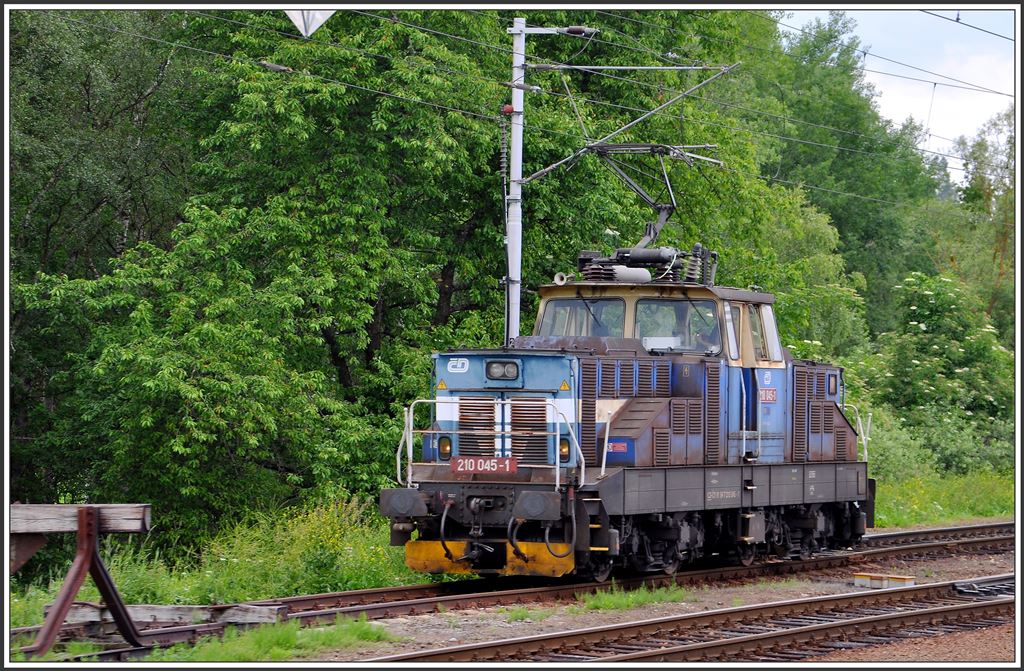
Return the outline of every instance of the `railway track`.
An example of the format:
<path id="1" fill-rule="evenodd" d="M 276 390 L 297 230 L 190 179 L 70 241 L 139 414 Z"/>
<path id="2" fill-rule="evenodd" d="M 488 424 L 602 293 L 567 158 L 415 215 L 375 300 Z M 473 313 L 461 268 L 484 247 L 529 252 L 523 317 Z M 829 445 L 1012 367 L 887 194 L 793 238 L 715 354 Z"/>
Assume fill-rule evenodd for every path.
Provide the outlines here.
<path id="1" fill-rule="evenodd" d="M 1012 574 L 963 580 L 755 605 L 542 635 L 375 658 L 363 661 L 382 663 L 409 662 L 542 662 L 581 663 L 685 661 L 794 661 L 838 650 L 879 644 L 899 639 L 995 625 L 1012 620 L 1015 606 L 1015 578 Z"/>
<path id="2" fill-rule="evenodd" d="M 593 593 L 609 588 L 609 583 L 549 583 L 540 585 L 523 580 L 476 580 L 299 596 L 246 602 L 250 605 L 278 606 L 283 619 L 296 620 L 305 625 L 333 622 L 339 616 L 378 619 L 459 609 L 577 599 L 577 595 Z M 993 524 L 868 535 L 856 550 L 822 552 L 808 560 L 770 561 L 748 567 L 728 566 L 680 572 L 672 576 L 653 575 L 617 580 L 616 587 L 627 590 L 645 586 L 653 588 L 671 585 L 734 584 L 769 577 L 803 574 L 834 569 L 883 558 L 944 555 L 950 553 L 1013 548 L 1014 523 Z M 218 623 L 169 626 L 152 623 L 141 631 L 148 645 L 162 646 L 180 642 L 193 642 L 204 636 L 221 634 L 227 625 Z M 113 626 L 70 624 L 61 629 L 61 640 L 80 639 L 100 640 Z M 113 649 L 81 656 L 75 659 L 120 659 L 146 655 L 149 647 Z M 11 630 L 11 636 L 33 636 L 39 627 L 24 627 Z"/>

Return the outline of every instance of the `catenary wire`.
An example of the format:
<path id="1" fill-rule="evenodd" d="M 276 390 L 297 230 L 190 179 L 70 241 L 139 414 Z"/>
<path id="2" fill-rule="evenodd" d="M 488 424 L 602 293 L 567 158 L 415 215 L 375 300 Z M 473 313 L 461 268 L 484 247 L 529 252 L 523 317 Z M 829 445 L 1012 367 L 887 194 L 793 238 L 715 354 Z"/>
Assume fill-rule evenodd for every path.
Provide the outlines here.
<path id="1" fill-rule="evenodd" d="M 730 103 L 725 103 L 705 96 L 691 95 L 693 99 L 705 101 L 722 106 L 731 106 L 758 114 L 764 115 L 795 123 L 809 125 L 866 138 L 875 142 L 891 142 L 896 146 L 901 146 L 896 140 L 879 140 L 860 133 L 844 130 L 760 111 L 754 110 Z M 511 49 L 470 39 L 392 18 L 384 17 L 372 13 L 350 10 L 362 14 L 371 16 L 383 21 L 396 22 L 411 28 L 458 40 L 465 41 L 492 49 L 512 53 Z M 794 142 L 832 148 L 837 150 L 877 156 L 885 158 L 886 154 L 814 142 L 785 136 L 781 136 L 748 129 L 737 129 L 733 127 L 717 124 L 721 127 L 759 135 L 767 136 Z M 680 93 L 682 92 L 662 85 L 653 84 L 626 77 L 610 74 L 597 70 L 589 70 L 584 67 L 579 67 L 581 71 L 630 83 L 668 93 Z M 956 160 L 963 160 L 962 157 L 926 149 L 914 146 L 908 147 L 918 151 Z M 647 111 L 608 102 L 584 98 L 581 100 L 595 104 L 615 107 L 637 111 Z M 695 119 L 691 119 L 694 123 L 716 125 L 712 123 Z M 561 64 L 554 60 L 537 58 L 547 63 Z M 564 95 L 559 93 L 545 90 L 544 93 L 557 96 Z M 953 166 L 946 166 L 952 170 L 963 171 L 966 169 Z M 1006 167 L 990 164 L 982 164 L 991 167 L 999 169 Z M 500 17 L 495 17 L 506 22 Z"/>
<path id="2" fill-rule="evenodd" d="M 1009 41 L 1014 42 L 1014 38 L 1009 37 L 960 21 L 958 13 L 958 19 L 952 19 L 943 15 L 938 14 L 934 12 L 926 10 L 918 10 L 924 13 L 956 23 L 967 27 L 972 28 Z"/>
<path id="3" fill-rule="evenodd" d="M 1014 95 L 998 91 L 939 73 L 871 53 L 866 50 L 854 48 L 855 50 L 863 54 L 912 69 L 972 87 L 980 92 L 987 92 L 1013 98 Z M 747 11 L 753 15 L 787 28 L 809 35 L 814 36 L 814 34 L 799 28 L 794 27 L 772 18 L 759 13 L 755 10 L 742 10 Z M 951 85 L 938 82 L 939 85 L 951 86 Z"/>

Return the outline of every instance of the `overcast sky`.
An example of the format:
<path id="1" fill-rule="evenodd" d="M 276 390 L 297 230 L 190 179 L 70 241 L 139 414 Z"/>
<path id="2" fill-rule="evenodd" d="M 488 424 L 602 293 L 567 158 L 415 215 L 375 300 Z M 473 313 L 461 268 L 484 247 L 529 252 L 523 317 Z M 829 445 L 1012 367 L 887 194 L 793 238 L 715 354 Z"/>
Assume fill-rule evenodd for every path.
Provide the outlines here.
<path id="1" fill-rule="evenodd" d="M 868 55 L 863 67 L 879 72 L 866 72 L 865 77 L 880 93 L 876 99 L 882 115 L 898 123 L 911 116 L 934 135 L 920 147 L 934 151 L 947 152 L 952 144 L 944 138 L 972 137 L 985 122 L 1008 107 L 1016 99 L 1019 74 L 1015 67 L 1016 36 L 1019 29 L 1019 12 L 1008 5 L 985 5 L 986 10 L 912 8 L 855 10 L 843 5 L 830 5 L 846 14 L 856 22 L 855 34 Z M 829 5 L 819 5 L 820 11 L 789 11 L 790 17 L 781 21 L 789 26 L 806 29 L 814 19 L 827 19 Z M 1011 96 L 953 88 L 972 85 L 989 89 Z M 919 81 L 887 75 L 882 72 L 925 80 Z M 957 180 L 963 172 L 951 170 L 951 176 Z M 897 64 L 893 61 L 926 70 L 930 73 Z M 955 19 L 959 13 L 960 23 L 939 16 Z M 950 161 L 950 166 L 960 166 L 959 162 Z"/>

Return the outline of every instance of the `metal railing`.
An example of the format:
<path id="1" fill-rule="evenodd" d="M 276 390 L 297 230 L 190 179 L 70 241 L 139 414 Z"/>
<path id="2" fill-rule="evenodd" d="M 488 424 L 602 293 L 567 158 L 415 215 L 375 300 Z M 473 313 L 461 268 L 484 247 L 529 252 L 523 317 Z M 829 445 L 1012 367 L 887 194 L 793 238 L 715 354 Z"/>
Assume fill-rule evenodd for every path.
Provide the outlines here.
<path id="1" fill-rule="evenodd" d="M 869 412 L 868 414 L 866 428 L 862 424 L 861 417 L 858 409 L 854 404 L 844 403 L 843 409 L 852 408 L 855 414 L 857 426 L 857 433 L 860 438 L 863 449 L 863 461 L 868 462 L 868 444 L 870 439 L 871 423 L 873 413 Z"/>
<path id="2" fill-rule="evenodd" d="M 606 466 L 609 447 L 609 443 L 611 428 L 611 422 L 613 414 L 613 410 L 609 410 L 605 430 L 604 450 L 603 450 L 601 466 L 599 478 L 604 478 L 606 474 Z"/>
<path id="3" fill-rule="evenodd" d="M 513 429 L 488 431 L 470 430 L 415 429 L 415 408 L 418 404 L 459 403 L 461 398 L 441 398 L 437 399 L 417 399 L 403 410 L 403 433 L 396 452 L 396 478 L 400 484 L 410 488 L 414 487 L 412 474 L 414 435 L 436 434 L 509 436 L 522 435 Z M 551 399 L 482 399 L 474 396 L 473 402 L 491 401 L 495 409 L 514 406 L 537 406 L 542 402 L 545 407 L 553 411 L 555 430 L 541 432 L 531 431 L 529 435 L 556 436 L 555 466 L 545 465 L 540 467 L 553 467 L 555 474 L 555 490 L 561 487 L 560 477 L 562 466 L 559 462 L 557 438 L 561 436 L 563 424 L 577 456 L 581 487 L 585 484 L 585 459 L 571 423 L 565 415 Z M 406 454 L 406 479 L 402 479 L 402 454 L 404 446 Z M 503 424 L 505 414 L 503 409 L 501 415 Z"/>

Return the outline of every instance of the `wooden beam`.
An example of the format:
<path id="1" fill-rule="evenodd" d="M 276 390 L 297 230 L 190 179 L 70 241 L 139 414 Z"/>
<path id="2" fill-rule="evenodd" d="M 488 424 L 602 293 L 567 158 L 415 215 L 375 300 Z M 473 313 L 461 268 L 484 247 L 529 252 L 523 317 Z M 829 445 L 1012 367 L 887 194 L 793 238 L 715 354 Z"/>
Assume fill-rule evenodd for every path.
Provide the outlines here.
<path id="1" fill-rule="evenodd" d="M 95 505 L 31 504 L 11 504 L 9 508 L 10 518 L 10 534 L 73 532 L 78 530 L 78 510 L 83 507 L 95 508 L 99 511 L 100 532 L 138 533 L 150 531 L 151 523 L 151 504 L 99 504 Z"/>
<path id="2" fill-rule="evenodd" d="M 214 622 L 228 624 L 247 624 L 280 622 L 286 618 L 288 609 L 287 605 L 270 605 L 260 606 L 245 604 L 228 606 L 176 605 L 126 605 L 127 610 L 133 621 L 140 626 L 161 626 L 184 625 Z M 112 614 L 103 605 L 85 602 L 76 602 L 70 609 L 65 619 L 66 624 L 76 624 L 113 622 Z M 54 604 L 44 605 L 44 612 L 49 612 Z"/>

